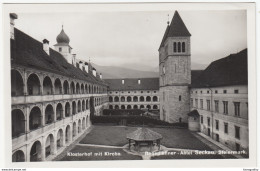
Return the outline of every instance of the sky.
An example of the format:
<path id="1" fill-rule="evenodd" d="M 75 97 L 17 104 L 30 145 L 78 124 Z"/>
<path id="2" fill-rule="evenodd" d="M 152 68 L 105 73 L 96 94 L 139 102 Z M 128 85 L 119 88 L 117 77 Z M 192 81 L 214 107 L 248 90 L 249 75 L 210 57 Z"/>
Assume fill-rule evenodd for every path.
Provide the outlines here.
<path id="1" fill-rule="evenodd" d="M 159 59 L 158 49 L 166 28 L 169 14 L 169 20 L 171 21 L 175 10 L 171 11 L 151 12 L 96 12 L 74 13 L 18 13 L 18 19 L 14 22 L 16 27 L 37 40 L 41 41 L 45 38 L 49 40 L 52 47 L 56 42 L 56 37 L 60 32 L 63 23 L 65 33 L 70 37 L 70 46 L 73 48 L 72 53 L 76 53 L 78 58 L 86 61 L 90 61 L 101 66 L 144 66 L 144 68 L 154 68 L 158 67 Z M 187 28 L 191 34 L 191 60 L 193 64 L 203 65 L 207 65 L 217 59 L 225 57 L 232 53 L 236 53 L 247 47 L 247 28 L 246 11 L 240 10 L 218 11 L 178 11 Z"/>

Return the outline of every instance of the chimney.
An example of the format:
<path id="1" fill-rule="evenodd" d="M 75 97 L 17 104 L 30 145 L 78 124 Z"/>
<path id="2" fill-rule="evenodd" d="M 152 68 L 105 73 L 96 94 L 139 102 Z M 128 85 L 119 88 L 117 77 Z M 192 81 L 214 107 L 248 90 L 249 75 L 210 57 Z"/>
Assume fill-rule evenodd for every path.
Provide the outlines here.
<path id="1" fill-rule="evenodd" d="M 43 50 L 49 55 L 50 55 L 49 52 L 49 41 L 46 39 L 44 39 L 43 42 Z"/>
<path id="2" fill-rule="evenodd" d="M 97 69 L 93 68 L 93 74 L 96 78 L 96 70 Z"/>
<path id="3" fill-rule="evenodd" d="M 124 80 L 122 80 L 122 84 L 124 84 Z"/>
<path id="4" fill-rule="evenodd" d="M 138 84 L 140 85 L 141 84 L 141 80 L 139 78 L 138 80 Z"/>
<path id="5" fill-rule="evenodd" d="M 9 17 L 10 15 L 10 38 L 14 40 L 15 39 L 14 32 L 14 24 L 15 26 L 14 20 L 18 18 L 17 14 L 13 13 L 10 13 Z"/>
<path id="6" fill-rule="evenodd" d="M 102 81 L 102 73 L 100 73 L 100 78 Z"/>
<path id="7" fill-rule="evenodd" d="M 89 70 L 89 67 L 87 62 L 85 62 L 85 70 L 88 74 Z"/>
<path id="8" fill-rule="evenodd" d="M 72 63 L 76 68 L 76 54 L 72 54 Z"/>
<path id="9" fill-rule="evenodd" d="M 79 61 L 79 67 L 82 71 L 83 69 L 83 62 L 81 61 Z"/>

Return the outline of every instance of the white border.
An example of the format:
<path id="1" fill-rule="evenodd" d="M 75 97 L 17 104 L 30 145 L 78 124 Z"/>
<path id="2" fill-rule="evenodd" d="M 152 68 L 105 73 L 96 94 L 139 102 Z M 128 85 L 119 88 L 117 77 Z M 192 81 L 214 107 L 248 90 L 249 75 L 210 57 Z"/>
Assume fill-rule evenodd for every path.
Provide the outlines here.
<path id="1" fill-rule="evenodd" d="M 115 3 L 108 4 L 30 4 L 3 4 L 3 25 L 5 26 L 2 33 L 4 37 L 1 42 L 4 52 L 1 63 L 2 67 L 1 78 L 3 78 L 1 86 L 2 93 L 3 95 L 0 104 L 5 110 L 1 109 L 0 128 L 1 132 L 0 135 L 4 135 L 4 139 L 1 137 L 2 142 L 0 152 L 1 153 L 0 160 L 4 167 L 17 167 L 21 168 L 28 167 L 155 167 L 153 168 L 162 167 L 256 167 L 256 123 L 257 119 L 256 114 L 256 55 L 255 37 L 256 35 L 255 24 L 255 3 L 126 3 L 117 4 Z M 22 12 L 31 13 L 37 13 L 42 12 L 46 13 L 61 12 L 70 12 L 101 11 L 113 12 L 114 11 L 161 11 L 176 10 L 238 10 L 247 9 L 248 61 L 249 65 L 248 70 L 249 77 L 248 78 L 249 83 L 248 87 L 249 105 L 249 147 L 250 159 L 240 159 L 202 160 L 156 160 L 146 161 L 142 160 L 138 161 L 125 161 L 121 160 L 113 161 L 105 161 L 53 162 L 21 163 L 12 163 L 11 160 L 12 154 L 11 143 L 11 127 L 9 123 L 11 123 L 11 108 L 10 85 L 10 61 L 9 12 L 22 13 Z M 117 1 L 109 1 L 113 3 Z"/>

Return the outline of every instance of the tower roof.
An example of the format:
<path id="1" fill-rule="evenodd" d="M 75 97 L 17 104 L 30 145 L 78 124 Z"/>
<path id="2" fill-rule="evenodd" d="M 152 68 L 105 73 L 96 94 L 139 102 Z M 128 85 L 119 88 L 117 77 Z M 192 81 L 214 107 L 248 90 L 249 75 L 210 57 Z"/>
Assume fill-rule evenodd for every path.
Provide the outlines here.
<path id="1" fill-rule="evenodd" d="M 160 47 L 162 47 L 165 41 L 168 37 L 190 37 L 191 35 L 187 28 L 186 27 L 178 12 L 179 11 L 175 11 L 174 15 L 171 22 L 170 26 L 168 25 L 167 27 L 162 41 Z"/>
<path id="2" fill-rule="evenodd" d="M 57 43 L 60 44 L 69 44 L 70 40 L 66 33 L 64 32 L 63 27 L 62 25 L 62 29 L 60 33 L 56 38 Z"/>

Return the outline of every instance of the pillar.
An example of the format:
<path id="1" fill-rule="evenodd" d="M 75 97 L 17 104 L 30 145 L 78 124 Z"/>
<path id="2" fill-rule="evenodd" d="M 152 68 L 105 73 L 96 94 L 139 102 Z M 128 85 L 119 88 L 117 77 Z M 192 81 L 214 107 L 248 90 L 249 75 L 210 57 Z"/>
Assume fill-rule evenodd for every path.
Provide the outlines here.
<path id="1" fill-rule="evenodd" d="M 54 119 L 54 124 L 57 120 L 56 116 L 57 117 L 56 111 L 57 103 L 54 102 L 53 105 Z"/>
<path id="2" fill-rule="evenodd" d="M 41 151 L 42 161 L 45 161 L 46 160 L 45 155 L 45 140 L 43 136 L 42 138 L 41 147 Z"/>

